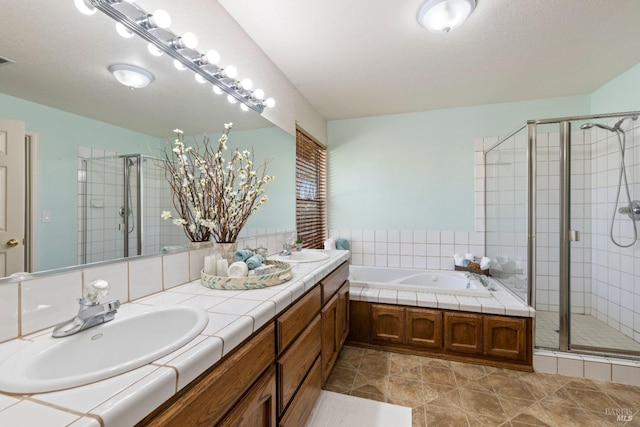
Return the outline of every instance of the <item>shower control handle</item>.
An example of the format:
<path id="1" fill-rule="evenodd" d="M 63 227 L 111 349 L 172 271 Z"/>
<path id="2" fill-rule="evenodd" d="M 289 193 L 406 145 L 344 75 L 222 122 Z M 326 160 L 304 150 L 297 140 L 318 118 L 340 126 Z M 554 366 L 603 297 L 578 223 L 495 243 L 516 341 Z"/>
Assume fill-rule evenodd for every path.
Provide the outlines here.
<path id="1" fill-rule="evenodd" d="M 640 220 L 640 201 L 636 200 L 634 200 L 627 206 L 626 206 L 619 208 L 618 212 L 621 214 L 625 214 L 635 221 L 636 221 Z"/>

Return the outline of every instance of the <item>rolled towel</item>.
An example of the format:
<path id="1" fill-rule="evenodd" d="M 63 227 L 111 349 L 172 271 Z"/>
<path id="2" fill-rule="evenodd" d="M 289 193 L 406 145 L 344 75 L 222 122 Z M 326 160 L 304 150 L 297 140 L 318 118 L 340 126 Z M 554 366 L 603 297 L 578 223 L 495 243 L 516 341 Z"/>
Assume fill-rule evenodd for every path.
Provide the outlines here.
<path id="1" fill-rule="evenodd" d="M 462 265 L 462 266 L 466 268 L 469 267 L 469 266 L 471 262 L 469 259 L 464 259 Z"/>
<path id="2" fill-rule="evenodd" d="M 483 257 L 480 262 L 480 267 L 482 270 L 486 270 L 489 269 L 490 265 L 490 258 L 486 257 Z"/>
<path id="3" fill-rule="evenodd" d="M 330 238 L 324 241 L 324 249 L 327 250 L 335 250 L 336 248 L 336 243 L 335 239 Z"/>
<path id="4" fill-rule="evenodd" d="M 466 253 L 464 259 L 467 259 L 471 261 L 471 262 L 475 261 L 475 259 L 474 255 L 470 253 Z"/>
<path id="5" fill-rule="evenodd" d="M 249 271 L 248 267 L 246 263 L 242 261 L 236 261 L 230 265 L 227 271 L 228 277 L 235 277 L 233 278 L 242 277 L 246 277 Z"/>
<path id="6" fill-rule="evenodd" d="M 347 240 L 345 239 L 337 239 L 335 244 L 337 249 L 340 250 L 348 250 L 349 248 L 349 244 Z"/>
<path id="7" fill-rule="evenodd" d="M 263 258 L 259 255 L 253 255 L 245 261 L 247 266 L 249 270 L 253 270 L 258 267 L 262 264 Z"/>
<path id="8" fill-rule="evenodd" d="M 249 249 L 241 249 L 243 250 L 239 250 L 235 251 L 234 256 L 235 261 L 241 261 L 246 262 L 250 257 L 254 256 L 254 252 Z"/>

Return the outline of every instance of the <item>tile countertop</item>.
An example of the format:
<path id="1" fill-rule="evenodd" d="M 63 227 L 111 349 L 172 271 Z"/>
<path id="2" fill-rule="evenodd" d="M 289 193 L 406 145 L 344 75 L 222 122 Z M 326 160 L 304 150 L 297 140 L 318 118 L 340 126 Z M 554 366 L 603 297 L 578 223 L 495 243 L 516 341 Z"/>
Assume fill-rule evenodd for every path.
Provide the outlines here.
<path id="1" fill-rule="evenodd" d="M 26 395 L 6 394 L 0 393 L 0 426 L 47 426 L 100 427 L 131 426 L 142 419 L 260 328 L 316 284 L 325 276 L 349 258 L 350 251 L 326 251 L 331 256 L 325 261 L 292 264 L 293 279 L 283 284 L 256 290 L 241 291 L 229 290 L 216 290 L 203 287 L 199 279 L 122 305 L 114 321 L 148 310 L 155 306 L 186 305 L 202 308 L 208 314 L 209 322 L 200 335 L 180 349 L 150 364 L 114 377 L 83 386 L 54 392 Z M 48 339 L 53 329 L 49 329 L 0 344 L 0 360 L 11 354 L 35 340 Z"/>
<path id="2" fill-rule="evenodd" d="M 384 289 L 350 286 L 350 300 L 404 305 L 462 311 L 522 317 L 535 317 L 535 309 L 527 305 L 519 298 L 514 295 L 496 280 L 490 278 L 496 285 L 496 290 L 491 292 L 489 297 L 479 297 L 455 295 L 443 293 L 433 293 L 395 290 L 391 288 Z"/>

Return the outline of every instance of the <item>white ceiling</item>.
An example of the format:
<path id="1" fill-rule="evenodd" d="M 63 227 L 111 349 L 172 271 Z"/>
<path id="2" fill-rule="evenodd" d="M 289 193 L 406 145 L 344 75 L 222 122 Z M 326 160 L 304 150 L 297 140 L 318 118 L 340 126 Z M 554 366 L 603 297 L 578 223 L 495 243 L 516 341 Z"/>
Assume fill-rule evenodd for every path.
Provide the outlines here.
<path id="1" fill-rule="evenodd" d="M 329 120 L 590 93 L 640 61 L 640 0 L 478 0 L 477 8 L 464 25 L 446 36 L 429 32 L 417 24 L 416 13 L 423 0 L 218 0 L 137 0 L 146 10 L 166 9 L 173 17 L 172 29 L 179 34 L 188 29 L 196 33 L 205 47 L 224 41 L 224 46 L 214 46 L 225 57 L 232 56 L 234 39 L 224 38 L 229 28 L 216 24 L 215 16 L 227 10 L 321 115 Z M 72 1 L 6 0 L 0 16 L 0 56 L 15 60 L 14 64 L 0 66 L 0 92 L 146 133 L 167 137 L 175 127 L 187 127 L 189 134 L 220 129 L 221 123 L 232 121 L 245 128 L 267 127 L 270 123 L 253 112 L 243 113 L 194 82 L 192 73 L 177 73 L 167 58 L 154 58 L 146 53 L 146 43 L 137 38 L 126 40 L 116 35 L 112 20 L 99 13 L 88 18 L 76 11 Z M 149 69 L 157 78 L 148 89 L 132 91 L 117 83 L 107 70 L 112 63 L 128 63 Z M 250 70 L 269 60 L 260 54 L 238 69 Z M 279 93 L 267 93 L 277 99 Z M 260 76 L 249 76 L 260 82 Z"/>
<path id="2" fill-rule="evenodd" d="M 218 0 L 324 118 L 336 119 L 585 94 L 590 93 L 640 61 L 640 0 L 478 0 L 476 9 L 464 25 L 446 35 L 431 33 L 418 24 L 416 14 L 423 0 Z"/>

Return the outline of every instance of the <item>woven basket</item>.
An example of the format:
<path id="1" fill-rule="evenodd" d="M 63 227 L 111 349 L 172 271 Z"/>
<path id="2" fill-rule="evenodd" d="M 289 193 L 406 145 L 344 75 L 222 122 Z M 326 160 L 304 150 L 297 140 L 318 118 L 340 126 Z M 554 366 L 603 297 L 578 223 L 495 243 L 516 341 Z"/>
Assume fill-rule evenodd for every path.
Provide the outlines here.
<path id="1" fill-rule="evenodd" d="M 285 262 L 279 261 L 266 260 L 263 264 L 268 265 L 274 265 L 276 269 L 274 273 L 258 276 L 249 276 L 236 278 L 215 276 L 209 275 L 201 271 L 201 282 L 203 286 L 214 289 L 235 290 L 243 290 L 258 289 L 281 284 L 292 278 L 291 265 Z"/>
<path id="2" fill-rule="evenodd" d="M 457 271 L 465 271 L 483 275 L 490 276 L 490 270 L 488 269 L 484 270 L 478 269 L 473 269 L 466 267 L 458 266 L 454 266 L 456 272 Z"/>

